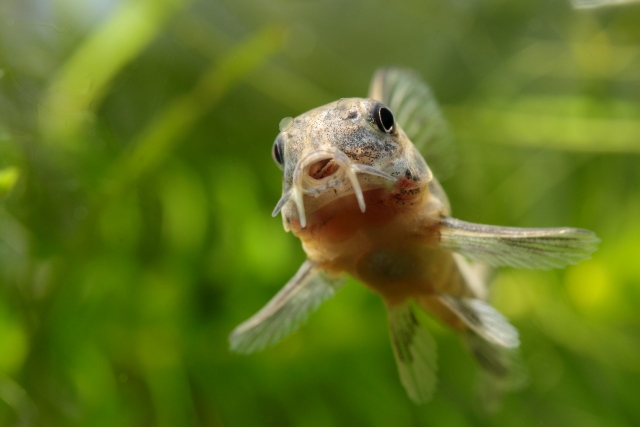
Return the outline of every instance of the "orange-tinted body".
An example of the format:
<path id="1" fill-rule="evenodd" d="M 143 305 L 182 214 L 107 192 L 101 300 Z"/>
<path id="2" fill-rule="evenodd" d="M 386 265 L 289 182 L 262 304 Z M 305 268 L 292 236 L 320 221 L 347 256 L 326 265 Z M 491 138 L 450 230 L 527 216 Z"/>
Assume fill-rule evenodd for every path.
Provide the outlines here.
<path id="1" fill-rule="evenodd" d="M 448 206 L 430 192 L 427 184 L 402 178 L 390 189 L 377 189 L 364 192 L 367 211 L 361 213 L 355 196 L 343 197 L 332 202 L 309 215 L 306 227 L 302 228 L 296 220 L 292 221 L 291 230 L 302 242 L 307 256 L 329 272 L 338 273 L 347 272 L 383 297 L 388 304 L 399 304 L 412 297 L 428 309 L 435 308 L 436 302 L 430 302 L 429 296 L 439 293 L 458 295 L 469 295 L 451 252 L 439 248 L 439 217 Z M 443 307 L 436 315 L 444 319 L 447 310 Z"/>

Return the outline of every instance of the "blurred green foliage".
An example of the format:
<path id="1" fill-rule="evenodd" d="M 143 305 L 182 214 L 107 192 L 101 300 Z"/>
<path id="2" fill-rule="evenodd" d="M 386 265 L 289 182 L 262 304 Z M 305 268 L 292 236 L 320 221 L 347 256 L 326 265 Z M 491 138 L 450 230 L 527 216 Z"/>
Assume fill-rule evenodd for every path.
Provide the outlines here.
<path id="1" fill-rule="evenodd" d="M 576 11 L 563 1 L 447 0 L 414 1 L 193 0 L 5 0 L 0 3 L 0 426 L 326 426 L 330 425 L 397 426 L 639 426 L 640 342 L 640 161 L 640 6 Z M 444 183 L 457 217 L 473 222 L 517 226 L 575 226 L 595 230 L 603 241 L 593 259 L 560 272 L 501 270 L 494 286 L 494 303 L 519 329 L 530 382 L 525 389 L 508 397 L 496 415 L 482 415 L 473 402 L 477 368 L 455 335 L 433 322 L 440 357 L 440 385 L 434 401 L 423 407 L 413 406 L 401 387 L 388 341 L 384 308 L 377 298 L 353 281 L 293 335 L 274 348 L 248 357 L 228 353 L 227 335 L 233 327 L 260 308 L 294 272 L 305 256 L 296 240 L 269 214 L 280 194 L 280 173 L 268 155 L 280 120 L 341 97 L 364 96 L 375 68 L 400 64 L 418 70 L 432 85 L 457 136 L 458 172 Z"/>

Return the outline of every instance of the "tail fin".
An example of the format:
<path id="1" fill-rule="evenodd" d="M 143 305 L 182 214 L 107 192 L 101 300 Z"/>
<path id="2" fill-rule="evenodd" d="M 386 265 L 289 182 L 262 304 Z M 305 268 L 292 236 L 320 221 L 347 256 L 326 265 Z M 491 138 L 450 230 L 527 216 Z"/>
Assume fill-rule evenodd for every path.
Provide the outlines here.
<path id="1" fill-rule="evenodd" d="M 519 357 L 519 340 L 517 330 L 496 310 L 487 303 L 479 299 L 452 296 L 448 295 L 433 295 L 418 297 L 418 303 L 422 307 L 459 333 L 482 369 L 480 376 L 478 392 L 478 403 L 483 412 L 493 412 L 499 408 L 502 398 L 506 392 L 516 390 L 525 384 L 525 371 Z"/>
<path id="2" fill-rule="evenodd" d="M 523 388 L 527 381 L 526 370 L 520 356 L 518 331 L 498 312 L 486 302 L 489 296 L 489 284 L 496 270 L 489 265 L 470 261 L 459 254 L 453 253 L 459 271 L 470 292 L 476 299 L 461 299 L 445 296 L 445 300 L 449 299 L 447 306 L 458 319 L 458 323 L 463 320 L 466 327 L 462 334 L 463 340 L 482 369 L 478 376 L 476 394 L 477 405 L 481 412 L 492 413 L 498 410 L 505 394 Z M 458 310 L 470 317 L 466 321 Z M 479 319 L 481 325 L 472 325 Z M 473 310 L 466 311 L 470 305 Z"/>
<path id="3" fill-rule="evenodd" d="M 463 335 L 463 339 L 482 369 L 478 379 L 477 390 L 477 405 L 482 412 L 493 413 L 499 409 L 505 394 L 511 391 L 515 391 L 524 387 L 527 381 L 526 371 L 522 362 L 518 348 L 507 348 L 487 340 L 469 328 Z"/>

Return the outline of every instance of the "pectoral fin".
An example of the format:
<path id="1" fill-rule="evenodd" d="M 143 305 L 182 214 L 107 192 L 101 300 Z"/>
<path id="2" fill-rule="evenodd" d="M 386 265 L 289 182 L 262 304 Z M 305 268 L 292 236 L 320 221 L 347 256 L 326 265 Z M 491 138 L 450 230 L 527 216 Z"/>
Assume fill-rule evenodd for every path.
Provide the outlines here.
<path id="1" fill-rule="evenodd" d="M 308 315 L 317 309 L 320 304 L 335 294 L 337 290 L 341 288 L 345 280 L 343 276 L 333 278 L 311 261 L 307 260 L 302 265 L 292 279 L 273 297 L 271 301 L 257 313 L 234 329 L 229 338 L 231 350 L 241 353 L 251 353 L 273 345 L 294 331 L 307 319 Z"/>
<path id="2" fill-rule="evenodd" d="M 523 228 L 491 226 L 470 223 L 446 217 L 441 220 L 440 237 L 440 245 L 444 248 L 460 254 L 472 260 L 481 262 L 494 266 L 509 266 L 513 267 L 542 269 L 559 268 L 569 264 L 574 264 L 591 256 L 600 241 L 593 232 L 587 230 L 574 228 Z"/>
<path id="3" fill-rule="evenodd" d="M 435 341 L 419 322 L 409 302 L 398 305 L 388 307 L 388 315 L 391 340 L 401 381 L 411 399 L 417 403 L 424 403 L 430 399 L 435 389 L 437 366 L 437 358 Z"/>

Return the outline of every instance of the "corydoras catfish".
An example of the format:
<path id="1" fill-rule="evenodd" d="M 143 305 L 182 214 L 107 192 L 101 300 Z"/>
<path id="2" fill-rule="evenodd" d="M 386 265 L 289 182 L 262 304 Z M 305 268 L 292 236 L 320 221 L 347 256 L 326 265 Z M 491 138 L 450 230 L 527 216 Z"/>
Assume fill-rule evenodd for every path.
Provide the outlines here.
<path id="1" fill-rule="evenodd" d="M 296 329 L 312 311 L 341 287 L 348 273 L 383 298 L 387 308 L 391 340 L 401 380 L 411 399 L 419 403 L 427 401 L 433 393 L 436 381 L 436 354 L 434 341 L 414 311 L 418 308 L 423 309 L 459 333 L 489 377 L 499 380 L 508 377 L 513 369 L 510 353 L 519 346 L 518 334 L 515 328 L 487 302 L 487 271 L 496 266 L 549 269 L 562 267 L 588 258 L 599 241 L 593 232 L 575 228 L 515 228 L 474 224 L 453 218 L 447 196 L 420 151 L 429 159 L 449 146 L 447 125 L 428 86 L 412 71 L 391 68 L 379 70 L 374 76 L 368 98 L 346 98 L 314 109 L 293 119 L 283 119 L 272 150 L 274 160 L 283 171 L 283 194 L 274 211 L 274 216 L 281 212 L 285 230 L 290 231 L 301 240 L 307 259 L 288 283 L 263 309 L 235 329 L 230 336 L 231 349 L 238 352 L 250 353 L 275 343 Z"/>

